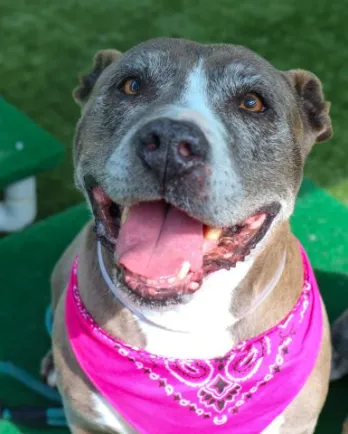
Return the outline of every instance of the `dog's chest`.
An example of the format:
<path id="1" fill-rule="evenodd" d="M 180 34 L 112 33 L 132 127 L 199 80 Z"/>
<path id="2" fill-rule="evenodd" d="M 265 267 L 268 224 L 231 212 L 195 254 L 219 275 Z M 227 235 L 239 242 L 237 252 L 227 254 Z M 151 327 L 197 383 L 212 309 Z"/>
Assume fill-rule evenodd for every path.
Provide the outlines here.
<path id="1" fill-rule="evenodd" d="M 200 333 L 171 333 L 165 330 L 148 325 L 142 324 L 142 330 L 146 337 L 146 350 L 154 354 L 160 354 L 166 357 L 173 357 L 181 359 L 210 359 L 226 353 L 229 351 L 233 344 L 232 338 L 230 332 L 226 331 L 221 331 L 217 336 L 215 329 L 209 330 L 208 328 Z"/>
<path id="2" fill-rule="evenodd" d="M 231 327 L 237 320 L 231 310 L 231 299 L 235 290 L 251 268 L 253 261 L 249 260 L 239 264 L 234 270 L 220 270 L 207 278 L 199 292 L 185 305 L 180 305 L 168 312 L 161 312 L 151 311 L 144 313 L 151 323 L 138 320 L 140 328 L 145 337 L 146 343 L 145 349 L 151 353 L 169 357 L 188 359 L 211 359 L 225 354 L 235 345 L 231 331 Z"/>

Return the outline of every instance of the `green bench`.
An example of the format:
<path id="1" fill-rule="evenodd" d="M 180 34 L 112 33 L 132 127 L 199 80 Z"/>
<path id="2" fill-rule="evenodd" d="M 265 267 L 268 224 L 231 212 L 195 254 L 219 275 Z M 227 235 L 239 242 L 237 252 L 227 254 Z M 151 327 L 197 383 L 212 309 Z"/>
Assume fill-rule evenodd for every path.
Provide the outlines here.
<path id="1" fill-rule="evenodd" d="M 80 205 L 39 223 L 18 234 L 14 234 L 0 241 L 0 360 L 10 360 L 37 376 L 40 361 L 50 345 L 44 326 L 44 313 L 50 299 L 49 276 L 54 265 L 60 255 L 88 218 L 88 211 L 84 205 Z M 311 258 L 331 320 L 335 319 L 348 305 L 348 233 L 346 229 L 348 220 L 348 209 L 308 181 L 304 181 L 292 220 L 293 230 L 304 245 Z M 348 378 L 331 385 L 329 397 L 321 418 L 317 433 L 322 434 L 339 434 L 343 420 L 348 411 L 347 391 L 348 387 Z M 9 405 L 52 405 L 9 378 L 0 376 L 0 401 L 4 400 Z M 4 434 L 31 433 L 29 434 L 67 433 L 67 429 L 50 429 L 40 430 L 33 428 L 19 427 L 7 421 L 0 421 L 0 433 Z"/>
<path id="2" fill-rule="evenodd" d="M 64 155 L 63 146 L 52 136 L 40 128 L 23 113 L 7 102 L 2 98 L 0 99 L 0 190 L 4 190 L 3 200 L 0 204 L 0 232 L 11 232 L 16 231 L 29 224 L 33 221 L 36 215 L 36 188 L 35 177 L 39 172 L 51 169 L 59 165 Z"/>

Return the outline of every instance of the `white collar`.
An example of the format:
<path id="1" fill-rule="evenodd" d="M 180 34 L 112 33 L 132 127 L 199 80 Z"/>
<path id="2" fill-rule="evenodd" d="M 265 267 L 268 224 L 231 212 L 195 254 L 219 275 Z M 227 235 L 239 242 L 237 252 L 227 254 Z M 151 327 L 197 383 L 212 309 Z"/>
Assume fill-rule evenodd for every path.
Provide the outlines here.
<path id="1" fill-rule="evenodd" d="M 163 329 L 167 331 L 178 333 L 190 333 L 190 331 L 180 330 L 173 330 L 157 323 L 148 318 L 138 307 L 128 301 L 127 298 L 122 290 L 114 284 L 107 271 L 104 263 L 101 244 L 98 240 L 97 245 L 97 251 L 99 267 L 105 282 L 117 300 L 121 304 L 133 313 L 134 316 L 139 320 L 157 328 Z M 261 293 L 257 295 L 251 306 L 237 319 L 240 320 L 251 313 L 255 311 L 260 304 L 266 300 L 276 286 L 279 281 L 284 269 L 286 260 L 286 251 L 284 251 L 281 261 L 274 275 Z M 227 324 L 225 328 L 229 328 Z"/>

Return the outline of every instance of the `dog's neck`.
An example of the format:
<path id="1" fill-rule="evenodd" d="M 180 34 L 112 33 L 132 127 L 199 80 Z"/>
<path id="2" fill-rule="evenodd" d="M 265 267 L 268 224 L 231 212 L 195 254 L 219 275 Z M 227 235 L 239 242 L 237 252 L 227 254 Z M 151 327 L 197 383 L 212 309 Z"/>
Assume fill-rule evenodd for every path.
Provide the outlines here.
<path id="1" fill-rule="evenodd" d="M 140 307 L 128 298 L 120 287 L 114 283 L 116 276 L 112 279 L 106 268 L 103 257 L 102 244 L 98 242 L 97 250 L 99 267 L 105 282 L 117 300 L 134 314 L 140 323 L 145 323 L 150 326 L 177 333 L 189 333 L 228 329 L 236 322 L 250 314 L 270 295 L 280 279 L 285 267 L 286 254 L 285 250 L 279 265 L 274 275 L 261 292 L 254 298 L 253 302 L 242 314 L 237 317 L 233 315 L 232 310 L 226 310 L 225 306 L 228 306 L 236 288 L 248 273 L 255 259 L 250 258 L 244 262 L 238 263 L 236 268 L 229 270 L 223 269 L 209 276 L 205 279 L 199 292 L 189 296 L 189 301 L 156 309 L 144 306 Z M 214 315 L 217 319 L 210 324 L 205 319 Z M 195 321 L 191 321 L 194 316 Z"/>
<path id="2" fill-rule="evenodd" d="M 82 249 L 81 267 L 88 266 L 94 273 L 88 272 L 89 278 L 85 279 L 85 272 L 79 271 L 81 292 L 87 306 L 96 319 L 108 332 L 121 338 L 131 344 L 141 346 L 152 352 L 170 357 L 193 358 L 207 358 L 221 356 L 240 340 L 256 335 L 269 328 L 285 316 L 294 304 L 301 289 L 302 266 L 298 261 L 298 245 L 290 233 L 288 225 L 284 224 L 276 230 L 262 252 L 256 256 L 251 256 L 231 270 L 221 270 L 206 278 L 201 289 L 187 302 L 166 309 L 156 310 L 144 307 L 136 307 L 128 298 L 123 298 L 123 308 L 119 303 L 102 276 L 100 269 L 95 242 L 91 245 L 92 249 Z M 102 256 L 105 263 L 105 272 L 109 276 L 113 276 L 113 257 L 104 250 Z M 295 285 L 292 290 L 283 285 Z"/>

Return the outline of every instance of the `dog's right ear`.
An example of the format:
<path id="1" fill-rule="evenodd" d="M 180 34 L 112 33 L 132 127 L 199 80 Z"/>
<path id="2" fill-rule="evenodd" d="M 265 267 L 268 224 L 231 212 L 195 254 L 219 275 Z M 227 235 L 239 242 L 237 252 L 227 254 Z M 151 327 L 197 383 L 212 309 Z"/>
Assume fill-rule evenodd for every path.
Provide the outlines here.
<path id="1" fill-rule="evenodd" d="M 330 103 L 325 100 L 320 80 L 316 75 L 308 71 L 298 69 L 287 71 L 285 74 L 290 83 L 294 89 L 297 95 L 306 132 L 307 140 L 311 146 L 314 143 L 322 142 L 328 140 L 332 135 L 332 126 L 329 112 L 330 110 Z"/>
<path id="2" fill-rule="evenodd" d="M 107 67 L 112 63 L 120 58 L 122 54 L 118 51 L 114 49 L 108 49 L 97 52 L 94 58 L 93 68 L 91 72 L 81 78 L 78 86 L 73 92 L 73 98 L 79 105 L 83 105 L 87 101 L 96 82 L 103 70 Z"/>

